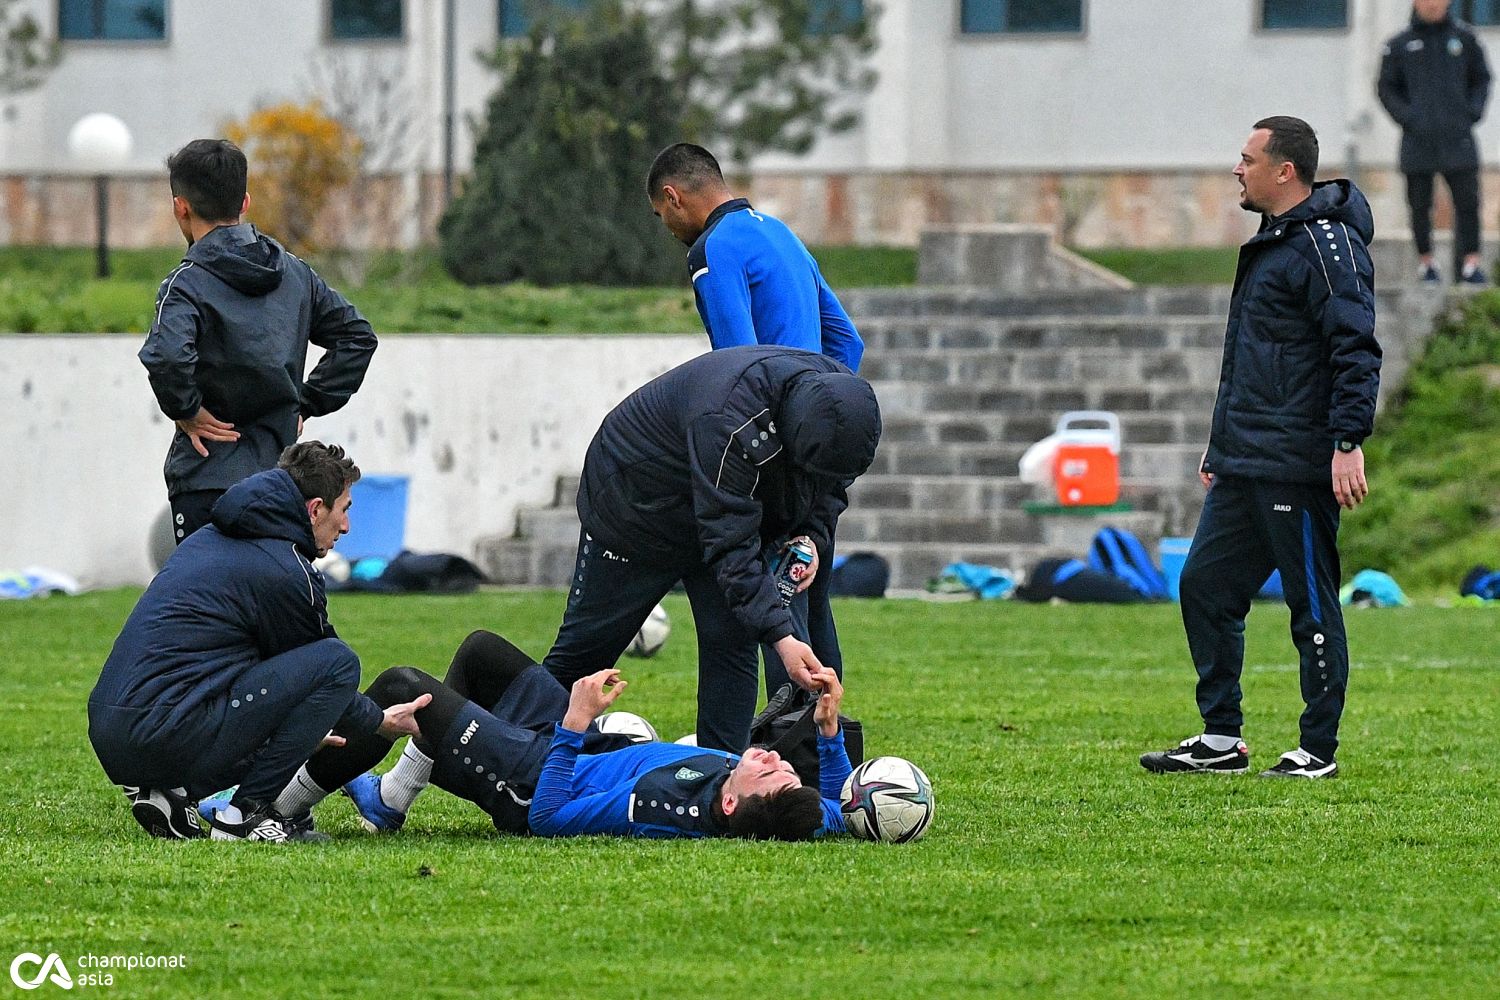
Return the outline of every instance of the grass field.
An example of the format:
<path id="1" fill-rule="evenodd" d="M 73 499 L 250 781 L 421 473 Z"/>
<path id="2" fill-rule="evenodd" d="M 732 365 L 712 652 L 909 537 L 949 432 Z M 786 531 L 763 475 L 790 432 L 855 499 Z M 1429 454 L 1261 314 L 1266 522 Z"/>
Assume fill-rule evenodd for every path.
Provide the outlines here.
<path id="1" fill-rule="evenodd" d="M 93 759 L 85 737 L 85 697 L 136 592 L 121 591 L 0 606 L 0 680 L 7 695 L 0 847 L 8 861 L 0 917 L 9 954 L 59 952 L 77 977 L 79 954 L 185 954 L 185 970 L 117 972 L 113 995 L 742 998 L 863 995 L 936 997 L 1489 996 L 1500 994 L 1500 891 L 1495 874 L 1499 838 L 1500 672 L 1494 612 L 1430 607 L 1349 614 L 1354 663 L 1340 780 L 1321 783 L 1146 775 L 1135 757 L 1196 731 L 1191 682 L 1176 610 L 844 601 L 837 606 L 849 667 L 848 710 L 866 724 L 868 750 L 911 757 L 933 776 L 938 814 L 925 840 L 898 848 L 841 840 L 803 845 L 500 838 L 477 810 L 434 789 L 423 797 L 402 835 L 382 840 L 359 834 L 348 802 L 331 799 L 317 813 L 334 844 L 299 847 L 152 842 L 139 832 Z M 332 617 L 373 674 L 393 662 L 439 671 L 469 627 L 493 627 L 538 654 L 552 638 L 561 595 L 495 593 L 459 598 L 334 597 Z M 1282 607 L 1265 605 L 1251 615 L 1246 690 L 1253 764 L 1267 766 L 1296 740 L 1297 678 Z M 691 729 L 694 652 L 685 604 L 673 598 L 674 636 L 658 659 L 625 662 L 633 686 L 621 706 L 647 715 L 669 738 Z"/>

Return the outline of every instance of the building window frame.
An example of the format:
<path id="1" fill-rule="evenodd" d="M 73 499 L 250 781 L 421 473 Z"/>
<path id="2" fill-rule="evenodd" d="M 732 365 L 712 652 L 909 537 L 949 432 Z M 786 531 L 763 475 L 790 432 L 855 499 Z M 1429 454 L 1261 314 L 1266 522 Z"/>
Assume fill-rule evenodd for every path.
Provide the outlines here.
<path id="1" fill-rule="evenodd" d="M 1079 0 L 1079 29 L 1073 30 L 1025 31 L 1007 30 L 985 31 L 966 31 L 963 26 L 963 13 L 966 0 L 955 0 L 954 36 L 961 42 L 1009 42 L 1038 40 L 1055 41 L 1064 40 L 1081 41 L 1087 39 L 1089 31 L 1090 0 Z"/>
<path id="2" fill-rule="evenodd" d="M 1279 27 L 1267 26 L 1266 21 L 1267 0 L 1257 0 L 1254 7 L 1252 31 L 1254 35 L 1274 37 L 1301 36 L 1313 36 L 1326 37 L 1347 34 L 1351 31 L 1352 13 L 1352 0 L 1344 0 L 1344 16 L 1342 25 L 1324 27 L 1304 26 Z"/>
<path id="3" fill-rule="evenodd" d="M 170 45 L 172 40 L 172 0 L 161 0 L 163 28 L 161 38 L 121 38 L 111 37 L 103 34 L 89 37 L 64 37 L 63 32 L 63 6 L 70 0 L 56 0 L 53 9 L 56 19 L 56 29 L 57 39 L 60 44 L 71 47 L 113 47 L 128 46 L 165 47 Z M 102 5 L 106 0 L 75 0 L 75 2 L 87 3 L 102 11 Z"/>
<path id="4" fill-rule="evenodd" d="M 400 18 L 400 28 L 398 33 L 393 35 L 347 36 L 337 34 L 335 30 L 334 5 L 336 0 L 326 0 L 323 6 L 323 34 L 325 44 L 339 46 L 396 46 L 403 45 L 409 40 L 409 0 L 400 0 L 398 7 Z"/>

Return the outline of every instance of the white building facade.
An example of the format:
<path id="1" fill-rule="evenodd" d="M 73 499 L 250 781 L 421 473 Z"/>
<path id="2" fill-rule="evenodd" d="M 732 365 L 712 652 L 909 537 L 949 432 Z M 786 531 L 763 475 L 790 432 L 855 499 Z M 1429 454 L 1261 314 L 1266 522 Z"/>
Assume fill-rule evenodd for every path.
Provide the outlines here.
<path id="1" fill-rule="evenodd" d="M 1297 114 L 1318 128 L 1329 173 L 1353 172 L 1368 189 L 1384 228 L 1404 227 L 1400 179 L 1394 170 L 1397 133 L 1374 98 L 1381 44 L 1411 16 L 1408 0 L 879 0 L 827 0 L 877 19 L 876 85 L 858 101 L 863 123 L 851 132 L 825 138 L 805 157 L 768 156 L 739 167 L 750 195 L 816 242 L 912 243 L 925 223 L 1041 221 L 1080 246 L 1237 243 L 1245 231 L 1227 174 L 1253 121 L 1270 114 Z M 405 245 L 430 238 L 441 207 L 447 109 L 455 116 L 452 161 L 461 176 L 473 149 L 470 125 L 500 81 L 476 56 L 525 26 L 515 0 L 23 0 L 46 32 L 62 37 L 63 59 L 39 89 L 9 98 L 0 116 L 0 242 L 88 242 L 89 188 L 64 151 L 68 129 L 83 114 L 103 110 L 124 119 L 135 137 L 134 152 L 114 195 L 125 241 L 143 245 L 176 240 L 162 204 L 163 160 L 173 149 L 267 103 L 323 97 L 338 80 L 343 102 L 362 93 L 406 120 L 402 141 L 382 166 L 408 203 L 377 232 L 353 238 Z M 1454 0 L 1454 12 L 1472 20 L 1487 47 L 1499 40 L 1500 1 Z M 1480 126 L 1481 151 L 1500 161 L 1500 122 L 1491 114 Z M 453 37 L 451 106 L 446 97 L 449 14 Z M 1496 176 L 1488 176 L 1487 203 L 1496 204 Z M 585 9 L 589 0 L 552 0 Z"/>

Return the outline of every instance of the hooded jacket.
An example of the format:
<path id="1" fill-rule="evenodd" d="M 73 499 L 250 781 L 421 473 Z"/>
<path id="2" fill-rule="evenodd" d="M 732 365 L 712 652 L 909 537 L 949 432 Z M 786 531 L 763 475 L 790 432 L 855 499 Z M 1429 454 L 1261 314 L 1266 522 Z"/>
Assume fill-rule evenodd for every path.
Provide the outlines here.
<path id="1" fill-rule="evenodd" d="M 203 406 L 218 419 L 234 424 L 241 437 L 235 442 L 204 441 L 209 457 L 199 456 L 186 434 L 176 431 L 164 468 L 169 496 L 200 490 L 224 490 L 251 474 L 274 467 L 281 451 L 296 440 L 298 418 L 324 415 L 342 407 L 360 386 L 376 346 L 376 337 L 367 321 L 342 295 L 328 287 L 312 268 L 248 224 L 217 227 L 192 245 L 181 264 L 160 284 L 155 319 L 139 354 L 162 412 L 171 420 L 189 419 Z M 309 342 L 327 351 L 304 381 Z"/>
<path id="2" fill-rule="evenodd" d="M 1472 127 L 1482 119 L 1489 94 L 1491 75 L 1483 49 L 1469 26 L 1449 15 L 1435 23 L 1425 22 L 1414 11 L 1408 28 L 1388 41 L 1383 51 L 1377 93 L 1381 103 L 1403 131 L 1399 164 L 1404 173 L 1475 169 L 1480 163 Z"/>
<path id="3" fill-rule="evenodd" d="M 736 619 L 763 641 L 771 642 L 793 633 L 791 614 L 783 607 L 761 554 L 764 546 L 805 532 L 825 549 L 847 501 L 846 487 L 872 463 L 881 428 L 878 404 L 869 384 L 835 361 L 819 354 L 771 346 L 746 346 L 713 351 L 680 365 L 637 390 L 605 417 L 586 454 L 576 508 L 585 530 L 609 550 L 668 567 L 709 565 Z"/>
<path id="4" fill-rule="evenodd" d="M 241 674 L 266 659 L 336 634 L 328 620 L 323 578 L 310 560 L 316 556 L 316 545 L 301 494 L 288 472 L 276 468 L 253 476 L 230 489 L 212 509 L 212 524 L 184 539 L 143 594 L 119 634 L 89 701 L 104 706 L 154 709 L 143 722 L 152 731 L 171 732 L 204 703 L 222 697 Z M 358 694 L 338 724 L 350 733 L 374 733 L 383 713 L 370 699 Z"/>
<path id="5" fill-rule="evenodd" d="M 1213 474 L 1286 482 L 1329 483 L 1336 441 L 1361 442 L 1372 432 L 1382 354 L 1375 336 L 1374 275 L 1366 245 L 1373 236 L 1373 220 L 1367 200 L 1349 180 L 1335 180 L 1315 184 L 1310 197 L 1280 217 L 1264 219 L 1258 234 L 1241 247 L 1230 307 L 1219 384 L 1204 470 Z"/>

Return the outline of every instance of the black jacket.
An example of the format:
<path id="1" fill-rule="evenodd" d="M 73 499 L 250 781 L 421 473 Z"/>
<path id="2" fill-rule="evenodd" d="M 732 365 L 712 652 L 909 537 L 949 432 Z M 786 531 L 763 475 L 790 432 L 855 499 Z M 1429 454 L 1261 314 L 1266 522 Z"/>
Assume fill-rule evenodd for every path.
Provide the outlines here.
<path id="1" fill-rule="evenodd" d="M 242 673 L 264 660 L 322 639 L 338 637 L 328 621 L 323 578 L 309 561 L 316 556 L 315 542 L 301 493 L 285 470 L 274 469 L 252 476 L 229 490 L 212 509 L 213 523 L 186 538 L 144 592 L 119 634 L 89 700 L 105 706 L 155 709 L 143 722 L 155 731 L 171 731 L 204 702 L 223 695 Z M 382 722 L 382 711 L 367 697 L 358 694 L 339 723 L 341 731 L 372 734 Z"/>
<path id="2" fill-rule="evenodd" d="M 1335 180 L 1316 184 L 1309 198 L 1279 218 L 1263 220 L 1261 231 L 1241 248 L 1228 320 L 1219 387 L 1204 470 L 1211 473 L 1287 482 L 1329 483 L 1335 441 L 1361 442 L 1372 432 L 1382 353 L 1375 336 L 1374 275 L 1366 245 L 1373 236 L 1373 220 L 1367 200 L 1349 180 Z"/>
<path id="3" fill-rule="evenodd" d="M 191 418 L 202 405 L 218 419 L 234 424 L 241 437 L 235 442 L 204 442 L 210 457 L 201 457 L 181 430 L 174 436 L 164 467 L 169 496 L 196 490 L 223 490 L 253 473 L 274 467 L 281 450 L 295 441 L 298 418 L 321 416 L 341 408 L 359 387 L 377 344 L 371 326 L 342 295 L 328 287 L 312 268 L 248 224 L 217 228 L 192 245 L 182 262 L 160 285 L 154 322 L 139 354 L 163 414 L 173 420 Z M 303 382 L 309 341 L 328 351 Z"/>
<path id="4" fill-rule="evenodd" d="M 774 346 L 744 346 L 717 350 L 688 361 L 637 390 L 606 416 L 587 451 L 577 505 L 583 527 L 606 548 L 667 567 L 708 564 L 738 621 L 763 641 L 774 641 L 794 631 L 761 555 L 764 546 L 805 532 L 824 550 L 847 503 L 846 487 L 872 463 L 881 430 L 878 405 L 870 385 L 824 355 Z"/>
<path id="5" fill-rule="evenodd" d="M 1491 76 L 1482 47 L 1467 25 L 1450 17 L 1431 25 L 1413 13 L 1410 28 L 1393 37 L 1384 47 L 1377 91 L 1380 101 L 1403 131 L 1399 165 L 1404 172 L 1430 172 L 1476 168 L 1480 162 L 1472 127 L 1482 119 L 1489 93 Z"/>

